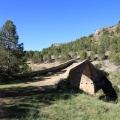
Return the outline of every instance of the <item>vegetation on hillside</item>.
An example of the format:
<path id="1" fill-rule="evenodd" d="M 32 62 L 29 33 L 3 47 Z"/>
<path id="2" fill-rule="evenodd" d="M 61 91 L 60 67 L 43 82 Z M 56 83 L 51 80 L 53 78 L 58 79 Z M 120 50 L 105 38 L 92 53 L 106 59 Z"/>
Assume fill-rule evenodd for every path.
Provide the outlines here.
<path id="1" fill-rule="evenodd" d="M 26 51 L 26 57 L 33 61 L 35 63 L 48 62 L 52 62 L 53 60 L 58 61 L 59 61 L 63 62 L 73 58 L 73 59 L 79 57 L 80 57 L 81 60 L 86 59 L 93 60 L 97 59 L 100 60 L 107 59 L 107 58 L 111 61 L 115 63 L 116 65 L 120 65 L 120 24 L 119 22 L 116 26 L 108 27 L 101 29 L 94 34 L 92 34 L 87 37 L 85 37 L 85 36 L 68 43 L 62 44 L 56 46 L 52 45 L 51 47 L 47 48 L 45 48 L 41 51 Z"/>

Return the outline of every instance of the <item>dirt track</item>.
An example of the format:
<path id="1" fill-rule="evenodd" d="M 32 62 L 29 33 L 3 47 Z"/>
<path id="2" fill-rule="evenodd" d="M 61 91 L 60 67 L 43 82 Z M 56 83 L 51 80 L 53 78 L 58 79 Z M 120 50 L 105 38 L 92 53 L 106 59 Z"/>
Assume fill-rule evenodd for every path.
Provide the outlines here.
<path id="1" fill-rule="evenodd" d="M 59 72 L 56 73 L 56 74 L 48 76 L 49 77 L 44 77 L 42 81 L 38 81 L 33 83 L 34 82 L 29 82 L 29 85 L 38 86 L 46 86 L 44 85 L 49 86 L 53 85 L 57 83 L 58 83 L 58 81 L 62 78 L 66 78 L 68 76 L 70 69 L 79 64 L 81 63 L 74 63 L 68 67 L 64 69 Z"/>

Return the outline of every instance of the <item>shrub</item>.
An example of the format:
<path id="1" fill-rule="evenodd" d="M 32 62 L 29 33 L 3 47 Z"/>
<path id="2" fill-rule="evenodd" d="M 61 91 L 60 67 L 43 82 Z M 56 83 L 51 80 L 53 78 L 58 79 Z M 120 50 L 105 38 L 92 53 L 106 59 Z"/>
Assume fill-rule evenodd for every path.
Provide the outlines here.
<path id="1" fill-rule="evenodd" d="M 95 60 L 95 52 L 93 51 L 91 51 L 90 55 L 90 59 L 93 60 Z"/>
<path id="2" fill-rule="evenodd" d="M 96 64 L 95 63 L 95 67 L 98 69 L 102 68 L 102 64 L 100 63 Z"/>
<path id="3" fill-rule="evenodd" d="M 105 59 L 105 50 L 103 45 L 102 44 L 98 46 L 97 51 L 100 61 L 101 60 Z"/>
<path id="4" fill-rule="evenodd" d="M 32 71 L 31 67 L 30 67 L 26 64 L 24 64 L 21 69 L 21 71 L 22 73 L 27 72 L 31 72 Z"/>
<path id="5" fill-rule="evenodd" d="M 114 57 L 114 62 L 116 65 L 120 65 L 120 53 L 117 53 Z"/>
<path id="6" fill-rule="evenodd" d="M 119 88 L 115 85 L 113 85 L 114 90 L 118 93 L 119 92 L 120 92 Z"/>
<path id="7" fill-rule="evenodd" d="M 81 51 L 80 54 L 80 59 L 82 60 L 86 59 L 87 55 L 88 54 L 84 51 Z"/>

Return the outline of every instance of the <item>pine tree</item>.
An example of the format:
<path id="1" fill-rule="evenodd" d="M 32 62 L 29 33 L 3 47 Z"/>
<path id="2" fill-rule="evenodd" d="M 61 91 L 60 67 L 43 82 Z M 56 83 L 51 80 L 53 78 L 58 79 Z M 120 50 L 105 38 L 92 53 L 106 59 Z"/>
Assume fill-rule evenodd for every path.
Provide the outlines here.
<path id="1" fill-rule="evenodd" d="M 0 30 L 0 48 L 3 52 L 4 51 L 5 54 L 2 54 L 2 57 L 0 57 L 2 59 L 1 61 L 1 65 L 3 66 L 1 66 L 4 70 L 8 72 L 9 76 L 11 73 L 15 73 L 20 71 L 20 69 L 21 65 L 27 60 L 24 57 L 23 47 L 23 43 L 19 44 L 18 41 L 19 38 L 17 33 L 16 31 L 16 27 L 12 21 L 11 20 L 7 20 L 3 26 Z"/>

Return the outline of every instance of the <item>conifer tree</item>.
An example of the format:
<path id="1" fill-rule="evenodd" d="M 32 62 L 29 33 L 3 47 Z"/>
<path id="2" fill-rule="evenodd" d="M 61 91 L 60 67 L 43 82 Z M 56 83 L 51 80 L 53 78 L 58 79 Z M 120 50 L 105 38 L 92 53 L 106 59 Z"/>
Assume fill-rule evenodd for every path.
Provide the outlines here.
<path id="1" fill-rule="evenodd" d="M 5 52 L 2 52 L 5 54 L 0 53 L 3 55 L 0 58 L 1 59 L 0 68 L 1 66 L 3 70 L 4 68 L 4 72 L 5 70 L 9 75 L 13 73 L 20 72 L 20 68 L 22 64 L 26 61 L 24 56 L 23 47 L 23 43 L 19 44 L 18 41 L 19 38 L 17 33 L 16 31 L 16 27 L 12 21 L 11 20 L 7 20 L 3 26 L 0 30 L 0 49 Z"/>

